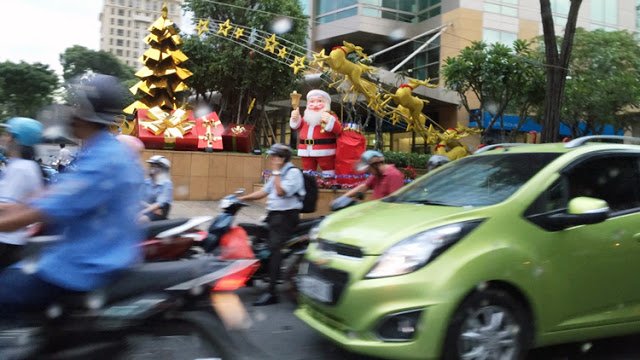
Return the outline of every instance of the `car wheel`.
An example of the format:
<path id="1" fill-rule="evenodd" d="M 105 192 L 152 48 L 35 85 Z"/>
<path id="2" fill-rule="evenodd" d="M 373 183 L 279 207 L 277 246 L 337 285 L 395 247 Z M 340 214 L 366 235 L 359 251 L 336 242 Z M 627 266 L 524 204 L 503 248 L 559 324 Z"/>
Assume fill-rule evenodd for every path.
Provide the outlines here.
<path id="1" fill-rule="evenodd" d="M 443 350 L 443 359 L 483 360 L 488 359 L 502 360 L 523 359 L 530 345 L 533 331 L 529 314 L 521 303 L 507 292 L 495 289 L 486 289 L 472 294 L 464 300 L 453 316 L 448 329 Z"/>

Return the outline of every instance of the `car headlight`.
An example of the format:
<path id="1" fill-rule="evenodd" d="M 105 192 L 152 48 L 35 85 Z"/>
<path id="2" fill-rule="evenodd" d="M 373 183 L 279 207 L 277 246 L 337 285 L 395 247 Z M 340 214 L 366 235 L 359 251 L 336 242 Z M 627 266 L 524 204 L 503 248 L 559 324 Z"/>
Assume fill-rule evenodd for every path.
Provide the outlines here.
<path id="1" fill-rule="evenodd" d="M 424 266 L 430 261 L 438 256 L 480 224 L 483 220 L 474 220 L 476 221 L 463 222 L 444 226 L 428 230 L 411 236 L 395 244 L 384 252 L 373 267 L 364 278 L 376 278 L 400 275 L 412 272 Z"/>

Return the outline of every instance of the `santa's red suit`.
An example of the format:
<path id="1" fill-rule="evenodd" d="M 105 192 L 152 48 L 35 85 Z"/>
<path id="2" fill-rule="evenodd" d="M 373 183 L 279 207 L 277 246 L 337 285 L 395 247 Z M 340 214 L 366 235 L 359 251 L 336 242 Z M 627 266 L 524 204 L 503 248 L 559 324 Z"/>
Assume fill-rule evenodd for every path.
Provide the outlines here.
<path id="1" fill-rule="evenodd" d="M 298 154 L 302 159 L 302 166 L 304 170 L 309 170 L 316 171 L 319 166 L 324 174 L 335 174 L 336 137 L 342 132 L 342 126 L 337 116 L 333 114 L 327 113 L 331 115 L 325 124 L 311 125 L 302 118 L 298 121 L 291 119 L 290 124 L 291 128 L 298 131 L 299 144 L 298 145 Z"/>

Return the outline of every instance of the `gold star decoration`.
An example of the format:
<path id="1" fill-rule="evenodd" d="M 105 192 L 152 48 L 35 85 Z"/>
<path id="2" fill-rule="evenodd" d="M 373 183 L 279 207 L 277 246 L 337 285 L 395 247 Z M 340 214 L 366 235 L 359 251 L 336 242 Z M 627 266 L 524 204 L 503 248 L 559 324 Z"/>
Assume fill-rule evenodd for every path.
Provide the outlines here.
<path id="1" fill-rule="evenodd" d="M 277 56 L 283 59 L 285 59 L 288 53 L 287 48 L 285 47 L 281 47 L 278 51 L 278 52 Z"/>
<path id="2" fill-rule="evenodd" d="M 275 48 L 279 43 L 276 41 L 275 34 L 272 34 L 270 37 L 265 39 L 265 45 L 264 50 L 269 52 L 271 53 L 275 53 Z"/>
<path id="3" fill-rule="evenodd" d="M 199 36 L 203 33 L 208 32 L 209 23 L 209 19 L 200 19 L 196 28 L 197 30 L 198 36 Z"/>
<path id="4" fill-rule="evenodd" d="M 311 63 L 313 65 L 317 65 L 321 67 L 325 66 L 324 65 L 324 61 L 327 57 L 323 48 L 319 53 L 313 53 L 313 59 Z"/>
<path id="5" fill-rule="evenodd" d="M 303 57 L 295 56 L 295 58 L 292 64 L 291 64 L 288 66 L 294 69 L 294 74 L 297 74 L 300 70 L 305 68 L 306 67 L 304 63 L 305 61 L 305 57 Z"/>
<path id="6" fill-rule="evenodd" d="M 244 29 L 239 27 L 237 27 L 234 32 L 233 37 L 234 35 L 235 39 L 238 39 L 244 35 Z"/>
<path id="7" fill-rule="evenodd" d="M 232 26 L 230 24 L 230 20 L 228 19 L 223 23 L 219 24 L 219 28 L 217 32 L 217 34 L 221 34 L 226 37 L 227 35 L 228 37 L 228 33 L 232 28 Z"/>

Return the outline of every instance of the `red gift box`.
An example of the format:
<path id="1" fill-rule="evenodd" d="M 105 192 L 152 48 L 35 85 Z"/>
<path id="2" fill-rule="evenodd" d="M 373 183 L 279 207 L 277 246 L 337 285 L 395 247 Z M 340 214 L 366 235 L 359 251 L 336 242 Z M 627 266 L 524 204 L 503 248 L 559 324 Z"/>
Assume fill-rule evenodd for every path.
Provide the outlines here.
<path id="1" fill-rule="evenodd" d="M 244 152 L 249 153 L 253 149 L 254 139 L 254 125 L 237 125 L 231 124 L 226 127 L 222 136 L 224 149 L 226 151 Z"/>
<path id="2" fill-rule="evenodd" d="M 178 122 L 177 120 L 172 123 L 171 121 L 162 121 L 165 119 L 158 119 L 159 116 L 152 116 L 150 112 L 156 110 L 156 114 L 159 114 L 156 109 L 147 110 L 145 109 L 138 109 L 137 113 L 138 125 L 138 136 L 143 142 L 147 149 L 191 150 L 198 150 L 198 136 L 194 127 L 195 123 L 192 110 L 186 111 L 186 116 Z M 183 110 L 179 109 L 169 114 L 164 115 L 171 115 Z"/>
<path id="3" fill-rule="evenodd" d="M 196 119 L 196 132 L 198 136 L 198 149 L 203 149 L 207 151 L 219 150 L 223 150 L 223 140 L 222 136 L 224 132 L 224 127 L 220 121 L 216 112 L 213 112 L 205 116 Z"/>

